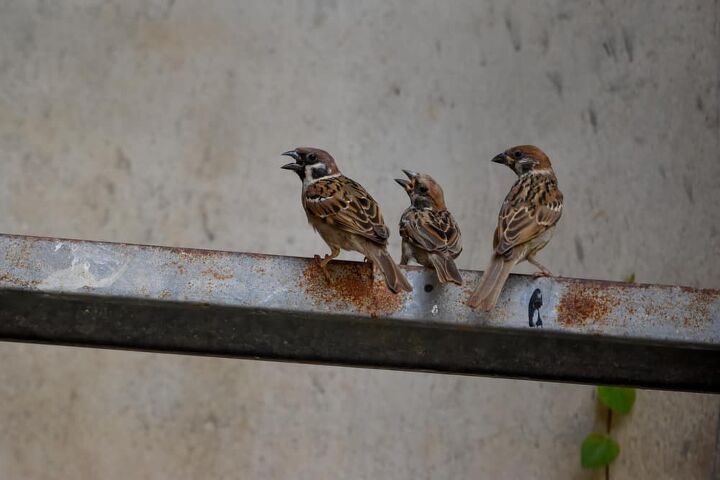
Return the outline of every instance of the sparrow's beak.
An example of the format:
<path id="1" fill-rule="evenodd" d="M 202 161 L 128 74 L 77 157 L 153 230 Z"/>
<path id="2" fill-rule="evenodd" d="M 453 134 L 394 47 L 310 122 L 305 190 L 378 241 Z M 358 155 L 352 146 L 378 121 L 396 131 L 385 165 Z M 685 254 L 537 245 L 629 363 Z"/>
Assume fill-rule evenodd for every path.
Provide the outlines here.
<path id="1" fill-rule="evenodd" d="M 410 186 L 410 182 L 406 180 L 402 179 L 395 179 L 395 181 L 407 191 L 409 190 Z"/>
<path id="2" fill-rule="evenodd" d="M 292 158 L 297 162 L 301 162 L 302 159 L 300 154 L 295 150 L 292 150 L 282 153 L 282 156 L 288 156 Z"/>
<path id="3" fill-rule="evenodd" d="M 492 160 L 492 162 L 507 165 L 508 163 L 508 159 L 507 155 L 503 152 L 495 156 Z"/>
<path id="4" fill-rule="evenodd" d="M 408 170 L 403 170 L 405 169 L 401 170 L 406 174 L 407 177 L 412 180 L 413 179 L 419 175 L 417 172 L 415 172 Z"/>
<path id="5" fill-rule="evenodd" d="M 281 166 L 282 169 L 292 170 L 296 172 L 300 172 L 303 168 L 303 165 L 299 162 L 301 162 L 301 157 L 299 153 L 295 150 L 291 150 L 283 153 L 282 156 L 288 156 L 294 159 L 298 163 L 291 163 Z"/>
<path id="6" fill-rule="evenodd" d="M 293 163 L 288 163 L 290 164 L 283 165 L 281 168 L 283 169 L 292 170 L 296 172 L 299 172 L 303 170 L 303 166 L 301 164 Z"/>

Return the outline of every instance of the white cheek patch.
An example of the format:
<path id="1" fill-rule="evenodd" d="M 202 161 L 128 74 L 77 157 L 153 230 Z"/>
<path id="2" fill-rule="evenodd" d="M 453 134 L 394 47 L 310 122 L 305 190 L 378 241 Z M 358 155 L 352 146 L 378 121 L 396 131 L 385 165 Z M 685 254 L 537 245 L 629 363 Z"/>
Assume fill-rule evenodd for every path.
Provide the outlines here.
<path id="1" fill-rule="evenodd" d="M 324 168 L 326 168 L 326 167 L 323 163 L 319 162 L 313 164 L 307 165 L 307 169 L 308 168 L 312 170 L 316 170 Z"/>
<path id="2" fill-rule="evenodd" d="M 322 163 L 318 163 L 307 165 L 305 167 L 305 177 L 310 180 L 316 180 L 323 177 L 322 173 L 327 171 L 327 167 Z"/>

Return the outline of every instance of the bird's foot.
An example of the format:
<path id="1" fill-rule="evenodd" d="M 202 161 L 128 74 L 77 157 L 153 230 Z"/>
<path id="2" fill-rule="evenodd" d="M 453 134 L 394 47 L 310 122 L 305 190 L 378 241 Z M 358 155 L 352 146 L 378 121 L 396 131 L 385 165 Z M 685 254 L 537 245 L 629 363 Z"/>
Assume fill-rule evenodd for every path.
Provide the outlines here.
<path id="1" fill-rule="evenodd" d="M 546 267 L 541 264 L 531 255 L 527 256 L 527 261 L 539 269 L 539 270 L 532 275 L 535 277 L 549 277 L 554 275 Z"/>
<path id="2" fill-rule="evenodd" d="M 332 282 L 329 272 L 327 268 L 327 265 L 332 258 L 329 254 L 324 257 L 319 257 L 321 256 L 315 254 L 314 259 L 322 271 L 325 278 L 330 285 Z"/>
<path id="3" fill-rule="evenodd" d="M 537 271 L 532 274 L 534 278 L 545 277 L 549 277 L 553 276 L 552 272 L 544 268 L 541 270 Z"/>

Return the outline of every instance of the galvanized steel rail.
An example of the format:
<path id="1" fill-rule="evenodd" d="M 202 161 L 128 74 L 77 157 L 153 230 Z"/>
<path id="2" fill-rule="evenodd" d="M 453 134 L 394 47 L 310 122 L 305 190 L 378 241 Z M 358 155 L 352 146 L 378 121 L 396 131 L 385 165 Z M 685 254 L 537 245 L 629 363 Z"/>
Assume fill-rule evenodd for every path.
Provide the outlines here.
<path id="1" fill-rule="evenodd" d="M 415 292 L 396 296 L 387 291 L 378 276 L 371 282 L 369 265 L 351 262 L 332 262 L 329 267 L 334 281 L 329 285 L 312 260 L 303 258 L 5 235 L 0 235 L 0 340 L 287 361 L 602 384 L 623 384 L 655 388 L 720 392 L 720 291 L 668 286 L 630 284 L 578 279 L 511 276 L 495 310 L 487 315 L 469 309 L 464 303 L 481 272 L 463 271 L 466 287 L 439 286 L 432 271 L 403 266 Z"/>

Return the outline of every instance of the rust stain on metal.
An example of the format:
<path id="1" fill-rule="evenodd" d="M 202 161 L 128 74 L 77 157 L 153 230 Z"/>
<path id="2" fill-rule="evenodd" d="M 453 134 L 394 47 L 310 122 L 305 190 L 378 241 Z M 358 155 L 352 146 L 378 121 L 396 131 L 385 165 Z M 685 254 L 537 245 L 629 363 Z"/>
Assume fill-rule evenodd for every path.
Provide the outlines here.
<path id="1" fill-rule="evenodd" d="M 184 266 L 182 262 L 177 261 L 173 261 L 165 264 L 167 265 L 171 265 L 175 268 L 180 275 L 185 275 L 186 273 L 186 269 L 185 264 Z"/>
<path id="2" fill-rule="evenodd" d="M 692 298 L 687 308 L 687 314 L 682 321 L 685 327 L 700 327 L 703 319 L 710 319 L 711 313 L 711 307 L 716 301 L 720 300 L 720 291 L 707 289 L 702 289 L 696 290 L 685 287 L 680 288 Z"/>
<path id="3" fill-rule="evenodd" d="M 714 289 L 704 289 L 688 287 L 684 286 L 677 287 L 685 293 L 692 295 L 697 295 L 703 298 L 703 300 L 707 300 L 714 301 L 720 299 L 720 290 Z"/>
<path id="4" fill-rule="evenodd" d="M 394 294 L 388 290 L 383 280 L 376 278 L 371 281 L 371 268 L 369 264 L 355 263 L 344 263 L 341 271 L 330 264 L 329 268 L 330 282 L 328 282 L 324 274 L 316 262 L 311 262 L 303 271 L 302 286 L 308 294 L 317 302 L 328 303 L 345 302 L 354 306 L 360 311 L 368 314 L 373 317 L 388 315 L 399 310 L 403 304 L 403 294 Z"/>
<path id="5" fill-rule="evenodd" d="M 276 256 L 267 254 L 247 252 L 234 252 L 222 250 L 212 250 L 184 247 L 166 247 L 139 245 L 140 249 L 155 249 L 169 252 L 176 255 L 181 255 L 191 261 L 198 260 L 205 260 L 213 258 L 218 258 L 230 256 L 242 256 L 251 258 L 255 260 L 262 261 L 270 260 Z"/>
<path id="6" fill-rule="evenodd" d="M 10 263 L 15 265 L 15 267 L 25 269 L 30 268 L 31 254 L 32 253 L 30 244 L 23 244 L 18 248 L 12 248 L 7 250 L 5 256 L 6 260 Z M 32 242 L 33 244 L 36 242 Z"/>
<path id="7" fill-rule="evenodd" d="M 565 293 L 557 305 L 557 320 L 560 324 L 572 326 L 578 326 L 585 325 L 589 323 L 601 323 L 606 320 L 609 313 L 617 306 L 619 302 L 617 298 L 609 293 L 607 289 L 603 289 L 596 285 L 591 284 L 569 283 Z"/>
<path id="8" fill-rule="evenodd" d="M 259 261 L 267 261 L 269 260 L 274 256 L 265 254 L 259 253 L 243 253 L 243 255 Z"/>
<path id="9" fill-rule="evenodd" d="M 211 276 L 217 280 L 222 281 L 231 279 L 235 276 L 231 273 L 226 273 L 220 272 L 212 268 L 207 268 L 201 272 L 201 274 Z"/>
<path id="10" fill-rule="evenodd" d="M 207 259 L 211 257 L 216 257 L 223 254 L 228 252 L 217 251 L 213 250 L 206 250 L 193 248 L 179 247 L 149 247 L 152 248 L 161 248 L 173 254 L 180 255 L 187 257 L 191 260 L 203 260 Z"/>
<path id="11" fill-rule="evenodd" d="M 708 321 L 712 322 L 712 307 L 715 302 L 720 301 L 720 291 L 705 289 L 694 289 L 687 287 L 678 287 L 684 294 L 682 300 L 672 297 L 654 301 L 649 301 L 636 304 L 628 303 L 627 310 L 628 315 L 638 314 L 644 316 L 648 322 L 662 319 L 663 323 L 685 328 L 703 328 Z"/>
<path id="12" fill-rule="evenodd" d="M 35 286 L 40 282 L 36 280 L 29 281 L 19 278 L 8 273 L 0 273 L 0 283 L 8 283 L 14 285 L 18 287 L 23 287 L 25 288 Z"/>
<path id="13" fill-rule="evenodd" d="M 628 287 L 633 288 L 657 289 L 656 285 L 640 285 L 595 281 L 589 282 L 569 281 L 565 291 L 557 306 L 557 322 L 567 326 L 600 325 L 609 321 L 620 323 L 626 322 L 630 319 L 642 319 L 646 322 L 655 322 L 661 319 L 664 324 L 673 324 L 678 327 L 691 328 L 702 328 L 706 322 L 712 321 L 713 304 L 720 301 L 720 291 L 709 289 L 697 289 L 686 287 L 672 287 L 658 286 L 662 289 L 669 288 L 678 288 L 684 293 L 681 297 L 661 295 L 654 295 L 650 297 L 628 297 L 624 292 Z M 615 308 L 623 306 L 622 315 L 610 316 Z"/>

